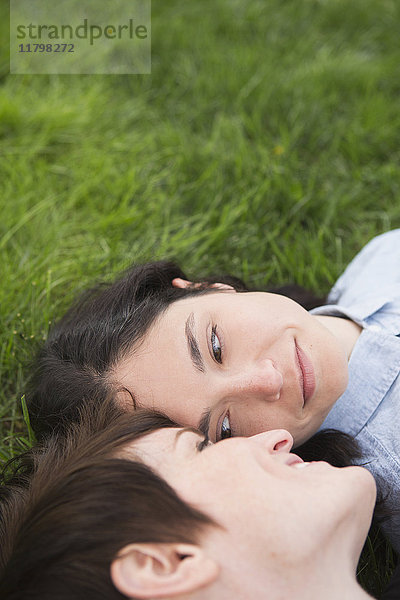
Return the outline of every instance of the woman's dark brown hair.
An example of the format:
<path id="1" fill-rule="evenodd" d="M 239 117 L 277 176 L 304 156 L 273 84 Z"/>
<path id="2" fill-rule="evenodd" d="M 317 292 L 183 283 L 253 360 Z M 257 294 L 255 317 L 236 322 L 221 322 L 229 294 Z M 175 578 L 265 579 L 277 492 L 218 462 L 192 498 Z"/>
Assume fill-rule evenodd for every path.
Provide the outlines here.
<path id="1" fill-rule="evenodd" d="M 187 278 L 179 266 L 171 262 L 161 261 L 132 267 L 111 283 L 98 285 L 85 293 L 51 329 L 48 339 L 39 350 L 30 370 L 31 374 L 26 393 L 32 425 L 38 439 L 56 430 L 60 430 L 77 419 L 81 408 L 86 404 L 100 405 L 122 388 L 113 377 L 113 368 L 129 353 L 138 348 L 146 333 L 159 316 L 174 302 L 185 297 L 209 293 L 221 293 L 210 285 L 218 281 L 229 284 L 239 292 L 247 291 L 245 284 L 233 276 L 219 276 L 202 279 L 202 284 L 183 289 L 171 286 L 174 278 Z M 271 290 L 291 297 L 309 309 L 322 302 L 322 298 L 317 300 L 297 285 Z M 131 402 L 135 406 L 135 397 Z"/>
<path id="2" fill-rule="evenodd" d="M 161 427 L 177 426 L 163 415 L 141 411 L 131 414 L 122 414 L 113 407 L 105 404 L 97 415 L 87 410 L 80 424 L 74 426 L 63 436 L 53 436 L 23 456 L 10 474 L 10 464 L 3 473 L 3 484 L 0 488 L 0 597 L 9 600 L 119 600 L 125 597 L 113 587 L 110 575 L 110 564 L 126 544 L 142 542 L 165 543 L 173 542 L 196 543 L 201 531 L 212 522 L 210 518 L 182 501 L 171 487 L 140 460 L 130 460 L 122 457 L 121 449 L 141 436 Z"/>

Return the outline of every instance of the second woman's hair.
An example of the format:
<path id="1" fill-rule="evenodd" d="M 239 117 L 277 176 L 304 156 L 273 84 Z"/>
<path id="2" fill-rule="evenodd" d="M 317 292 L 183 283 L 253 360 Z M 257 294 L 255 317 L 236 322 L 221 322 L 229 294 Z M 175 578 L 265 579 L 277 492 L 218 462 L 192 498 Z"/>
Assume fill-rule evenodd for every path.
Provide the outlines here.
<path id="1" fill-rule="evenodd" d="M 131 452 L 124 458 L 124 448 L 142 436 L 160 428 L 175 427 L 174 423 L 162 415 L 140 410 L 135 413 L 123 413 L 104 403 L 98 414 L 88 409 L 78 425 L 73 426 L 65 435 L 48 437 L 44 443 L 19 458 L 16 465 L 6 466 L 0 491 L 0 597 L 9 600 L 96 600 L 103 598 L 109 600 L 120 600 L 125 597 L 113 586 L 110 575 L 110 566 L 120 550 L 131 543 L 198 543 L 200 534 L 206 527 L 214 524 L 211 518 L 184 502 L 168 483 Z"/>

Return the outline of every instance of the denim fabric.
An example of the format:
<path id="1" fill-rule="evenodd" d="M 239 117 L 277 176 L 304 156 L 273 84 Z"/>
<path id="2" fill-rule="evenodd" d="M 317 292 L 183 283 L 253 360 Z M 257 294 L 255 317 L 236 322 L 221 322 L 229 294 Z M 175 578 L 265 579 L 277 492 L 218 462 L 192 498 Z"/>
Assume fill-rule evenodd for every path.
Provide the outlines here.
<path id="1" fill-rule="evenodd" d="M 335 428 L 353 435 L 359 443 L 363 452 L 363 458 L 359 463 L 365 465 L 373 474 L 381 491 L 388 496 L 388 503 L 391 509 L 399 512 L 383 524 L 383 529 L 396 550 L 400 552 L 400 339 L 400 229 L 375 237 L 352 261 L 332 289 L 328 297 L 329 304 L 312 310 L 311 314 L 345 316 L 362 326 L 363 330 L 353 350 L 349 363 L 349 383 L 345 392 L 337 401 L 326 418 L 320 429 Z"/>

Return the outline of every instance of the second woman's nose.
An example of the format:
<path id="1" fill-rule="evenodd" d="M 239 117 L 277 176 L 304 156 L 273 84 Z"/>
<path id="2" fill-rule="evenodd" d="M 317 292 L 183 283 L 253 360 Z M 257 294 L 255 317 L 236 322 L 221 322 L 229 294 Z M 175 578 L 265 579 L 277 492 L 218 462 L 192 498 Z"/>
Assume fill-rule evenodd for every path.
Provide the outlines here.
<path id="1" fill-rule="evenodd" d="M 249 441 L 262 444 L 265 449 L 271 454 L 279 452 L 289 453 L 293 445 L 293 438 L 291 434 L 286 430 L 282 429 L 276 429 L 268 431 L 249 437 Z"/>

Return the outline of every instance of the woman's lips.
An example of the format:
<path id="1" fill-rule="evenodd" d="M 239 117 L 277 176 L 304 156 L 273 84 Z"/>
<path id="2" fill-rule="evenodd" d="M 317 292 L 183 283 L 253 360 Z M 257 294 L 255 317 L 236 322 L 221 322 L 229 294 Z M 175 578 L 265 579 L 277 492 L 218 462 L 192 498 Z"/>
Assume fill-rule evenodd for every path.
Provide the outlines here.
<path id="1" fill-rule="evenodd" d="M 296 353 L 298 365 L 300 368 L 302 382 L 302 388 L 303 394 L 304 404 L 311 398 L 315 390 L 315 376 L 313 366 L 311 361 L 308 356 L 296 342 L 295 343 Z"/>

